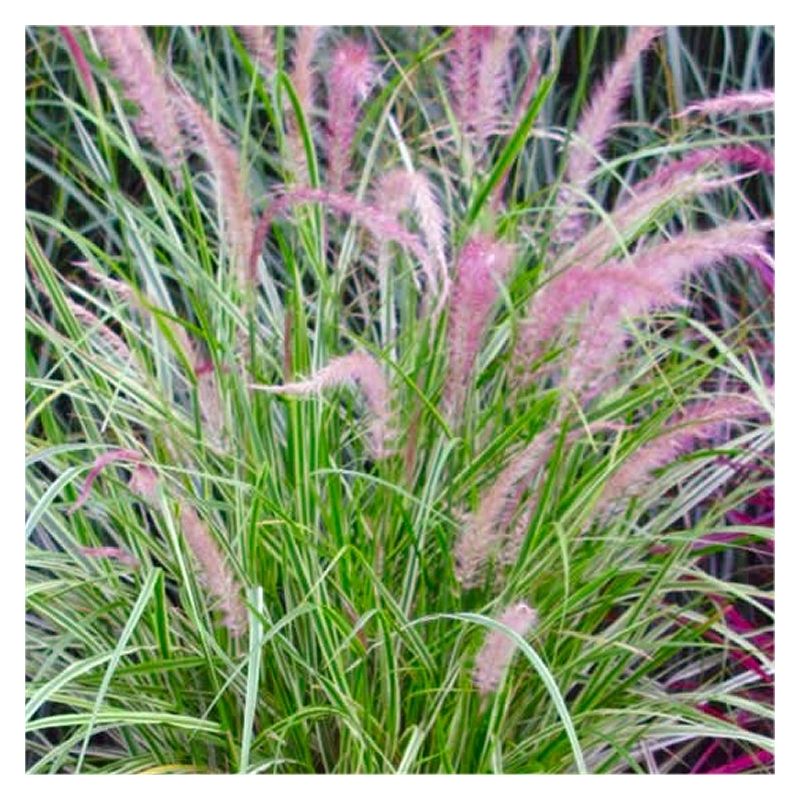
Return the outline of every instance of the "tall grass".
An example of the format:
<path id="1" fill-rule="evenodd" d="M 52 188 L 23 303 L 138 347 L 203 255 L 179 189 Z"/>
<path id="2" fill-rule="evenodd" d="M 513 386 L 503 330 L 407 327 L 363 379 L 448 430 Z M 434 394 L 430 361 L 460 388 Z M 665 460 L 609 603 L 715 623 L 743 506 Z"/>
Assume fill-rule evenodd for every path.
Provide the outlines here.
<path id="1" fill-rule="evenodd" d="M 374 29 L 309 31 L 187 27 L 141 31 L 35 28 L 27 30 L 27 769 L 37 773 L 763 772 L 771 770 L 773 746 L 772 444 L 772 113 L 762 100 L 771 86 L 771 29 Z M 149 58 L 129 67 L 131 42 Z"/>

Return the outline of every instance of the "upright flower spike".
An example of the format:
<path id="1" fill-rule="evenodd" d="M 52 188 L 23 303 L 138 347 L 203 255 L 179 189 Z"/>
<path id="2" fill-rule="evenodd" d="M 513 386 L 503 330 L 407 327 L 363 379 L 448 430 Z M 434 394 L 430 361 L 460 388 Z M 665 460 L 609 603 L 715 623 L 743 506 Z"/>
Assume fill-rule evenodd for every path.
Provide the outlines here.
<path id="1" fill-rule="evenodd" d="M 480 584 L 481 572 L 491 558 L 497 556 L 508 531 L 509 525 L 523 493 L 531 479 L 547 460 L 551 451 L 553 437 L 550 431 L 543 431 L 534 438 L 532 442 L 513 459 L 481 497 L 477 510 L 466 517 L 463 531 L 455 545 L 454 554 L 457 578 L 465 589 Z"/>
<path id="2" fill-rule="evenodd" d="M 497 690 L 504 674 L 510 663 L 517 645 L 506 633 L 498 630 L 491 630 L 487 635 L 484 643 L 476 658 L 475 667 L 473 674 L 473 684 L 483 696 Z M 538 616 L 535 610 L 523 601 L 509 606 L 497 620 L 524 638 L 538 622 Z"/>
<path id="3" fill-rule="evenodd" d="M 134 128 L 138 136 L 153 143 L 163 157 L 177 184 L 180 185 L 179 167 L 183 159 L 183 146 L 174 106 L 162 69 L 158 65 L 151 45 L 142 27 L 123 26 L 101 27 L 90 28 L 103 56 L 110 62 L 114 74 L 122 84 L 126 97 L 138 106 L 139 112 L 134 122 Z"/>
<path id="4" fill-rule="evenodd" d="M 363 393 L 371 417 L 369 428 L 369 439 L 371 451 L 376 459 L 384 458 L 392 454 L 389 444 L 392 434 L 390 401 L 391 397 L 388 382 L 378 362 L 367 353 L 358 352 L 335 358 L 306 381 L 274 386 L 253 385 L 249 388 L 270 393 L 303 396 L 318 394 L 330 387 L 356 383 Z"/>
<path id="5" fill-rule="evenodd" d="M 566 170 L 567 181 L 581 188 L 586 185 L 597 156 L 601 152 L 612 128 L 618 117 L 619 107 L 630 89 L 634 67 L 642 54 L 662 31 L 660 27 L 640 27 L 632 30 L 620 55 L 608 70 L 600 84 L 593 90 L 589 106 L 583 113 L 577 126 L 575 138 L 570 144 Z"/>
<path id="6" fill-rule="evenodd" d="M 484 235 L 477 235 L 468 241 L 463 248 L 456 267 L 456 276 L 450 304 L 449 351 L 449 367 L 444 392 L 444 402 L 451 419 L 455 420 L 461 415 L 466 394 L 482 339 L 498 295 L 498 283 L 506 278 L 512 265 L 514 253 L 513 248 Z"/>
<path id="7" fill-rule="evenodd" d="M 341 42 L 334 51 L 327 78 L 328 100 L 328 156 L 329 186 L 334 191 L 342 191 L 347 187 L 349 167 L 360 107 L 364 101 L 375 78 L 375 69 L 366 45 L 351 39 Z"/>
<path id="8" fill-rule="evenodd" d="M 317 45 L 323 29 L 315 26 L 301 26 L 297 30 L 290 73 L 290 78 L 307 124 L 313 129 L 314 103 L 314 91 L 316 75 L 314 60 Z M 300 132 L 299 125 L 290 110 L 289 120 L 287 124 L 287 143 L 292 171 L 298 183 L 306 185 L 310 182 L 304 144 Z"/>
<path id="9" fill-rule="evenodd" d="M 240 164 L 240 157 L 237 148 L 231 143 L 218 125 L 198 103 L 187 93 L 183 92 L 176 96 L 179 104 L 181 123 L 189 134 L 196 140 L 210 167 L 215 179 L 223 214 L 225 235 L 232 259 L 241 283 L 252 286 L 255 276 L 249 272 L 248 267 L 251 249 L 254 239 L 254 228 L 251 205 Z"/>
<path id="10" fill-rule="evenodd" d="M 275 73 L 276 63 L 274 39 L 274 28 L 267 26 L 243 26 L 238 29 L 247 49 L 253 58 L 256 64 L 263 74 L 268 77 Z"/>
<path id="11" fill-rule="evenodd" d="M 589 105 L 581 116 L 573 138 L 569 145 L 565 176 L 568 186 L 563 187 L 559 194 L 559 205 L 570 209 L 566 215 L 557 225 L 552 235 L 553 243 L 562 244 L 574 240 L 583 228 L 583 211 L 574 209 L 574 199 L 585 192 L 593 168 L 618 117 L 619 107 L 630 89 L 634 68 L 640 56 L 661 32 L 659 27 L 640 27 L 632 31 L 621 54 L 608 70 L 600 83 L 593 91 Z"/>
<path id="12" fill-rule="evenodd" d="M 509 65 L 509 56 L 515 32 L 513 27 L 470 26 L 456 28 L 452 38 L 449 62 L 449 81 L 452 106 L 464 132 L 474 138 L 479 149 L 484 148 L 487 137 L 501 129 Z"/>
<path id="13" fill-rule="evenodd" d="M 247 628 L 247 611 L 241 599 L 241 589 L 212 536 L 191 505 L 182 500 L 180 508 L 180 517 L 181 529 L 188 545 L 201 567 L 201 581 L 216 599 L 223 614 L 223 623 L 235 638 L 241 636 Z"/>

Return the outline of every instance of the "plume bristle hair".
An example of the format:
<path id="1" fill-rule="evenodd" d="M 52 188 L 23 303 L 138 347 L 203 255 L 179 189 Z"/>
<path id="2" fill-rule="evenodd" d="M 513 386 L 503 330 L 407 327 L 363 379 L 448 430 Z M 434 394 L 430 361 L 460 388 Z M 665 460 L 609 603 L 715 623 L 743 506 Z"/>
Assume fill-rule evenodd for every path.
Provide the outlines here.
<path id="1" fill-rule="evenodd" d="M 139 112 L 134 122 L 134 128 L 138 136 L 152 142 L 163 157 L 177 184 L 180 185 L 179 167 L 183 159 L 183 145 L 172 97 L 162 70 L 157 63 L 153 49 L 143 28 L 134 26 L 91 27 L 91 32 L 103 56 L 110 62 L 113 73 L 121 83 L 126 97 L 137 105 Z"/>
<path id="2" fill-rule="evenodd" d="M 213 173 L 222 208 L 225 236 L 233 263 L 243 285 L 251 285 L 253 277 L 247 269 L 254 236 L 254 229 L 251 205 L 241 167 L 239 151 L 228 139 L 221 128 L 188 93 L 176 93 L 180 111 L 180 120 L 185 129 L 197 142 Z"/>
<path id="3" fill-rule="evenodd" d="M 506 278 L 512 265 L 514 254 L 514 248 L 484 235 L 476 235 L 465 244 L 457 262 L 455 281 L 450 301 L 449 352 L 448 372 L 444 392 L 444 402 L 451 419 L 456 421 L 461 415 L 466 395 L 483 335 L 490 320 L 491 313 L 498 296 L 498 284 Z"/>
<path id="4" fill-rule="evenodd" d="M 363 393 L 371 418 L 369 424 L 369 441 L 373 456 L 379 460 L 393 454 L 389 447 L 389 442 L 393 435 L 390 404 L 391 398 L 389 384 L 379 364 L 370 354 L 357 352 L 333 359 L 325 366 L 305 381 L 273 386 L 251 385 L 252 389 L 269 393 L 304 396 L 315 395 L 330 387 L 355 383 Z"/>
<path id="5" fill-rule="evenodd" d="M 473 681 L 480 694 L 485 695 L 498 689 L 503 676 L 510 663 L 516 649 L 517 645 L 505 632 L 498 630 L 491 630 L 487 634 L 483 645 L 476 658 Z M 499 616 L 498 621 L 522 637 L 526 636 L 538 622 L 537 612 L 523 601 L 510 606 Z"/>

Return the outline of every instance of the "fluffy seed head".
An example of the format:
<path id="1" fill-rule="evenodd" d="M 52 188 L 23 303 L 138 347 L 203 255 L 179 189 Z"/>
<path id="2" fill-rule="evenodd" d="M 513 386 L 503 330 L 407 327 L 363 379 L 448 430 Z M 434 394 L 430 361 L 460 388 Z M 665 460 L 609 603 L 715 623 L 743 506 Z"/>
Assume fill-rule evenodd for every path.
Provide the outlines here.
<path id="1" fill-rule="evenodd" d="M 162 71 L 158 65 L 151 45 L 143 28 L 131 26 L 91 27 L 92 33 L 104 57 L 109 60 L 114 74 L 121 81 L 126 97 L 138 105 L 139 113 L 134 123 L 137 135 L 152 142 L 164 158 L 176 181 L 181 181 L 178 170 L 183 158 L 183 147 L 173 102 Z"/>
<path id="2" fill-rule="evenodd" d="M 282 394 L 304 396 L 318 394 L 326 388 L 348 384 L 356 384 L 362 392 L 371 416 L 369 427 L 369 439 L 372 452 L 375 458 L 383 458 L 392 454 L 388 444 L 392 436 L 390 401 L 391 397 L 388 382 L 378 362 L 370 354 L 359 352 L 336 358 L 305 381 L 274 386 L 251 385 L 251 388 L 273 394 Z"/>
<path id="3" fill-rule="evenodd" d="M 505 279 L 512 265 L 514 253 L 513 248 L 484 235 L 478 235 L 469 240 L 463 248 L 457 264 L 455 282 L 450 303 L 449 364 L 444 393 L 444 402 L 451 419 L 457 419 L 461 414 L 467 390 L 483 335 L 490 319 L 491 312 L 498 295 L 498 283 Z"/>
<path id="4" fill-rule="evenodd" d="M 506 633 L 492 629 L 487 635 L 484 643 L 476 658 L 475 667 L 473 674 L 473 684 L 483 696 L 497 689 L 516 649 L 516 644 Z M 499 616 L 498 621 L 523 637 L 531 631 L 538 621 L 538 616 L 535 610 L 522 600 L 510 606 Z"/>

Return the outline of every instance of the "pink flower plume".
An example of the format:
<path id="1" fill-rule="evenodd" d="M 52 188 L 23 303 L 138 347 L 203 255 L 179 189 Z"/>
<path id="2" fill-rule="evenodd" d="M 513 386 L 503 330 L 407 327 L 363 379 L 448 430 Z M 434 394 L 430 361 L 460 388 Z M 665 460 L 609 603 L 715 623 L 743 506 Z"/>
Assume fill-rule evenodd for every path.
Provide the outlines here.
<path id="1" fill-rule="evenodd" d="M 265 76 L 270 76 L 275 72 L 276 64 L 274 38 L 274 28 L 267 26 L 243 26 L 238 29 L 247 49 L 253 58 L 256 64 Z"/>
<path id="2" fill-rule="evenodd" d="M 683 111 L 673 116 L 679 118 L 695 113 L 704 115 L 721 114 L 733 114 L 741 112 L 757 112 L 774 110 L 775 102 L 774 90 L 768 89 L 749 92 L 733 92 L 725 94 L 719 97 L 707 99 L 690 103 Z"/>
<path id="3" fill-rule="evenodd" d="M 357 384 L 362 392 L 371 416 L 369 427 L 369 439 L 372 452 L 375 458 L 384 458 L 392 454 L 387 444 L 392 436 L 390 401 L 391 397 L 388 382 L 378 362 L 370 354 L 359 352 L 333 359 L 306 381 L 274 386 L 250 385 L 253 389 L 270 393 L 304 396 L 319 394 L 326 388 L 349 384 Z"/>
<path id="4" fill-rule="evenodd" d="M 498 283 L 506 278 L 513 264 L 514 248 L 484 235 L 478 235 L 469 240 L 464 246 L 458 260 L 454 287 L 450 300 L 449 355 L 448 371 L 444 392 L 444 401 L 451 419 L 456 419 L 461 415 L 467 391 L 483 335 L 491 317 L 492 310 L 498 296 Z"/>
<path id="5" fill-rule="evenodd" d="M 328 132 L 327 151 L 330 188 L 334 191 L 344 191 L 348 182 L 348 171 L 360 108 L 376 76 L 376 72 L 366 45 L 347 38 L 334 51 L 327 79 L 328 93 Z"/>
<path id="6" fill-rule="evenodd" d="M 568 181 L 577 186 L 585 186 L 595 162 L 618 116 L 619 107 L 630 88 L 633 70 L 640 56 L 661 32 L 659 27 L 639 27 L 632 30 L 620 55 L 607 71 L 602 81 L 593 91 L 588 108 L 583 112 L 576 130 L 576 141 L 570 144 L 566 175 Z"/>
<path id="7" fill-rule="evenodd" d="M 474 685 L 483 696 L 499 688 L 503 676 L 512 659 L 517 645 L 506 633 L 498 630 L 491 630 L 487 634 L 483 645 L 476 658 L 473 680 Z M 498 621 L 523 637 L 529 633 L 537 623 L 538 616 L 536 611 L 523 601 L 510 606 L 499 616 Z"/>
<path id="8" fill-rule="evenodd" d="M 91 469 L 86 478 L 78 498 L 68 512 L 70 516 L 79 508 L 85 504 L 90 495 L 92 486 L 95 480 L 103 469 L 109 464 L 119 461 L 140 461 L 143 457 L 139 452 L 127 449 L 117 449 L 106 452 L 96 458 Z"/>
<path id="9" fill-rule="evenodd" d="M 212 171 L 220 198 L 228 247 L 237 272 L 241 274 L 243 282 L 246 286 L 252 277 L 247 268 L 254 235 L 251 205 L 241 167 L 238 149 L 230 142 L 220 127 L 192 97 L 183 91 L 176 95 L 182 125 L 199 145 Z"/>
<path id="10" fill-rule="evenodd" d="M 253 236 L 249 267 L 251 277 L 255 277 L 258 259 L 264 245 L 270 225 L 277 219 L 284 215 L 296 205 L 313 202 L 320 202 L 333 211 L 350 216 L 378 240 L 390 240 L 399 244 L 415 256 L 422 266 L 426 276 L 435 282 L 437 270 L 421 240 L 390 215 L 376 207 L 359 201 L 349 194 L 308 187 L 299 187 L 276 195 L 263 213 L 257 225 Z"/>
<path id="11" fill-rule="evenodd" d="M 135 130 L 141 138 L 151 141 L 164 158 L 176 181 L 180 185 L 179 166 L 183 159 L 183 147 L 174 107 L 161 67 L 157 64 L 154 52 L 143 28 L 131 26 L 101 27 L 91 27 L 92 33 L 104 57 L 110 61 L 113 72 L 122 84 L 126 96 L 138 106 L 139 113 L 134 123 Z"/>

